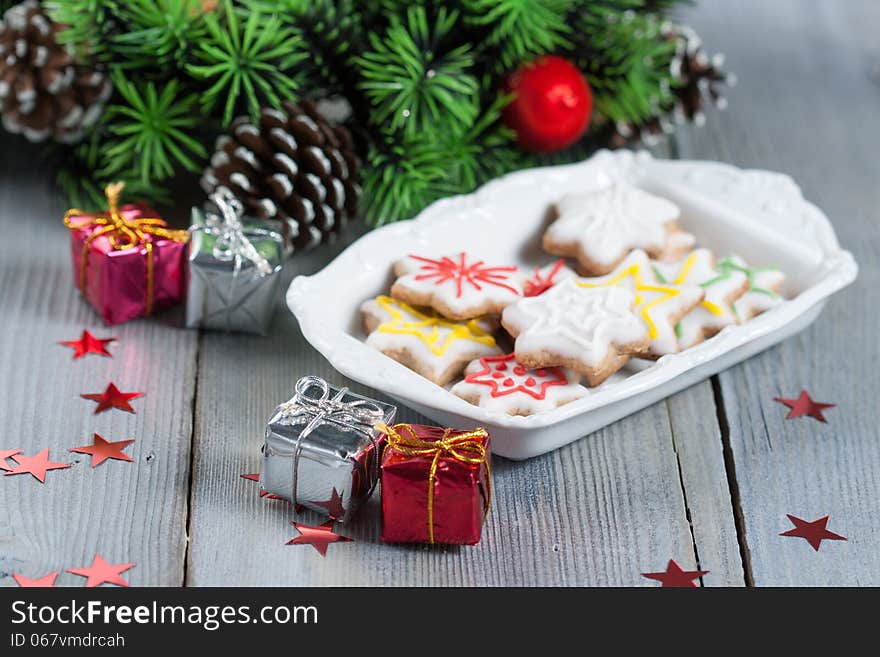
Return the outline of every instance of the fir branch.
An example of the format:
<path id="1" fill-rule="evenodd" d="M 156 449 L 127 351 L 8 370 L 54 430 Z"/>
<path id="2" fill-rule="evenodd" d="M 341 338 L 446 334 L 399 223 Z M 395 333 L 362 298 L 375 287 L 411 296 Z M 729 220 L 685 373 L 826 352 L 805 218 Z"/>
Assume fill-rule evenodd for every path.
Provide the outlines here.
<path id="1" fill-rule="evenodd" d="M 365 50 L 366 43 L 362 35 L 361 15 L 354 6 L 355 0 L 287 0 L 279 3 L 281 11 L 279 15 L 299 33 L 304 42 L 309 44 L 309 57 L 303 61 L 301 68 L 309 87 L 327 95 L 340 94 L 346 97 L 358 113 L 363 111 L 365 103 L 357 88 L 358 72 L 351 60 Z M 365 111 L 361 117 L 366 120 Z"/>
<path id="2" fill-rule="evenodd" d="M 503 73 L 512 70 L 525 61 L 541 55 L 568 47 L 571 29 L 567 23 L 566 19 L 572 0 L 463 0 L 468 23 L 488 29 L 484 39 L 483 48 L 489 47 L 490 52 L 486 53 L 496 73 Z"/>
<path id="3" fill-rule="evenodd" d="M 118 19 L 126 22 L 127 29 L 111 36 L 112 46 L 116 56 L 115 63 L 124 68 L 148 69 L 154 67 L 165 68 L 172 64 L 179 69 L 185 65 L 193 47 L 203 39 L 206 32 L 204 14 L 200 0 L 128 0 L 119 8 Z"/>
<path id="4" fill-rule="evenodd" d="M 48 0 L 42 4 L 52 21 L 67 26 L 59 35 L 59 41 L 64 44 L 69 44 L 80 59 L 96 59 L 102 61 L 112 60 L 112 52 L 109 47 L 113 35 L 119 33 L 117 16 L 121 0 Z"/>
<path id="5" fill-rule="evenodd" d="M 47 157 L 56 167 L 56 182 L 64 193 L 70 207 L 76 207 L 89 211 L 98 211 L 106 208 L 104 189 L 108 183 L 121 180 L 126 184 L 126 196 L 161 203 L 170 203 L 170 197 L 167 190 L 154 182 L 145 183 L 133 172 L 118 174 L 112 177 L 103 177 L 97 172 L 104 166 L 108 135 L 100 131 L 93 131 L 88 138 L 73 148 L 62 148 L 54 144 L 50 146 Z"/>
<path id="6" fill-rule="evenodd" d="M 455 187 L 447 175 L 451 165 L 448 151 L 435 144 L 421 140 L 405 141 L 398 143 L 388 140 L 381 148 L 373 144 L 367 155 L 367 165 L 363 171 L 363 195 L 362 208 L 372 224 L 381 225 L 413 216 L 430 203 L 448 194 L 455 193 Z"/>
<path id="7" fill-rule="evenodd" d="M 569 54 L 584 73 L 593 91 L 596 111 L 613 122 L 639 122 L 655 114 L 662 107 L 671 102 L 673 78 L 670 65 L 675 52 L 675 44 L 666 39 L 663 33 L 661 21 L 655 15 L 609 9 L 599 1 L 588 11 L 584 11 L 570 17 L 575 26 L 573 44 Z"/>
<path id="8" fill-rule="evenodd" d="M 444 121 L 448 125 L 468 126 L 478 115 L 478 82 L 468 69 L 474 64 L 468 44 L 444 51 L 444 41 L 458 22 L 458 12 L 438 11 L 432 30 L 424 7 L 409 7 L 405 22 L 394 16 L 385 36 L 370 35 L 371 50 L 356 58 L 355 63 L 360 67 L 363 80 L 358 86 L 375 107 L 370 121 L 375 125 L 385 125 L 391 132 L 401 130 L 408 139 L 429 128 L 432 122 Z"/>
<path id="9" fill-rule="evenodd" d="M 110 105 L 105 115 L 107 132 L 114 137 L 106 147 L 102 157 L 106 163 L 98 170 L 101 176 L 107 178 L 135 174 L 144 184 L 172 177 L 178 166 L 189 171 L 199 171 L 207 154 L 206 148 L 191 135 L 202 121 L 193 111 L 198 99 L 195 94 L 182 95 L 179 80 L 173 79 L 160 89 L 153 81 L 139 86 L 127 80 L 119 68 L 112 71 L 113 82 L 124 103 Z"/>
<path id="10" fill-rule="evenodd" d="M 300 38 L 275 15 L 262 14 L 258 11 L 241 10 L 245 20 L 233 8 L 230 0 L 225 0 L 223 13 L 225 23 L 213 12 L 205 15 L 207 34 L 194 54 L 201 64 L 187 65 L 186 70 L 194 79 L 213 83 L 201 95 L 203 112 L 208 113 L 225 98 L 222 120 L 224 126 L 229 124 L 237 110 L 243 105 L 255 121 L 263 104 L 278 108 L 282 100 L 295 99 L 299 86 L 294 67 L 306 58 Z"/>

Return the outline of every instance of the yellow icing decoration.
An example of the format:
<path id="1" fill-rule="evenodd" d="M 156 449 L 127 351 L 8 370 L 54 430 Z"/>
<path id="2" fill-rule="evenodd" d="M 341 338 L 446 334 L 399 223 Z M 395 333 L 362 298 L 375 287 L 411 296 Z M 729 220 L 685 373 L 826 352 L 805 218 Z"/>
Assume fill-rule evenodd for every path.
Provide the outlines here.
<path id="1" fill-rule="evenodd" d="M 674 281 L 675 284 L 681 284 L 685 283 L 696 260 L 696 253 L 691 253 L 685 261 L 678 275 Z M 714 315 L 719 316 L 724 315 L 724 310 L 716 304 L 713 303 L 704 299 L 701 303 L 701 305 Z"/>
<path id="2" fill-rule="evenodd" d="M 467 340 L 490 346 L 495 346 L 495 339 L 480 327 L 478 320 L 474 319 L 464 322 L 454 322 L 439 316 L 435 313 L 426 314 L 405 303 L 384 295 L 376 297 L 376 303 L 391 315 L 391 320 L 383 323 L 376 329 L 381 333 L 409 335 L 419 338 L 436 356 L 443 356 L 454 341 Z M 418 321 L 406 321 L 403 312 L 415 317 Z M 449 329 L 449 333 L 442 339 L 440 328 Z"/>
<path id="3" fill-rule="evenodd" d="M 649 311 L 661 303 L 679 295 L 680 291 L 672 287 L 659 285 L 646 285 L 642 280 L 640 264 L 634 264 L 607 281 L 602 283 L 594 284 L 581 281 L 577 281 L 577 285 L 587 288 L 618 285 L 622 280 L 632 276 L 635 281 L 636 291 L 647 291 L 663 293 L 664 296 L 642 305 L 643 296 L 636 294 L 636 305 L 640 308 L 641 314 L 649 329 L 649 338 L 654 339 L 659 335 L 656 325 Z"/>

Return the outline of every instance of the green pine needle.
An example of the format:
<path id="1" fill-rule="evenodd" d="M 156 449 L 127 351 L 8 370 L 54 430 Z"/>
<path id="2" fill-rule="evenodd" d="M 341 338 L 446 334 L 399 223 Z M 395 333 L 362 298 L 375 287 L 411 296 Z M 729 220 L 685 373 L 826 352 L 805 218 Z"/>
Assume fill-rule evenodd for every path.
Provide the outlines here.
<path id="1" fill-rule="evenodd" d="M 424 7 L 409 7 L 403 20 L 393 16 L 391 25 L 383 37 L 370 34 L 371 50 L 355 59 L 363 79 L 359 86 L 374 107 L 371 119 L 374 125 L 384 125 L 391 131 L 402 131 L 405 138 L 410 139 L 430 128 L 432 123 L 442 122 L 446 125 L 469 126 L 479 114 L 477 79 L 469 71 L 474 62 L 468 43 L 445 51 L 443 42 L 457 24 L 459 14 L 440 8 L 432 27 Z"/>
<path id="2" fill-rule="evenodd" d="M 195 94 L 182 95 L 180 81 L 173 79 L 160 89 L 153 81 L 139 86 L 127 80 L 120 69 L 114 69 L 112 76 L 113 82 L 124 103 L 111 104 L 106 113 L 107 131 L 116 138 L 105 148 L 104 155 L 107 163 L 99 170 L 103 177 L 114 177 L 120 174 L 135 173 L 143 183 L 169 178 L 174 175 L 177 167 L 190 171 L 198 171 L 207 155 L 204 145 L 191 135 L 200 124 L 200 119 L 193 111 L 198 99 Z"/>
<path id="3" fill-rule="evenodd" d="M 308 56 L 301 49 L 301 41 L 293 31 L 284 25 L 278 16 L 262 14 L 258 11 L 240 12 L 247 17 L 243 19 L 232 7 L 230 0 L 226 0 L 222 18 L 215 12 L 205 15 L 207 34 L 194 53 L 201 64 L 187 66 L 186 70 L 195 80 L 213 83 L 201 95 L 203 112 L 209 114 L 218 103 L 223 102 L 222 123 L 228 125 L 242 105 L 255 120 L 262 106 L 267 105 L 278 108 L 282 100 L 295 99 L 299 86 L 294 68 Z"/>
<path id="4" fill-rule="evenodd" d="M 467 8 L 467 20 L 470 24 L 488 29 L 483 44 L 497 51 L 493 68 L 498 74 L 515 69 L 525 61 L 542 54 L 550 53 L 569 46 L 568 34 L 572 31 L 566 21 L 568 11 L 571 5 L 571 0 L 464 0 L 462 4 Z"/>

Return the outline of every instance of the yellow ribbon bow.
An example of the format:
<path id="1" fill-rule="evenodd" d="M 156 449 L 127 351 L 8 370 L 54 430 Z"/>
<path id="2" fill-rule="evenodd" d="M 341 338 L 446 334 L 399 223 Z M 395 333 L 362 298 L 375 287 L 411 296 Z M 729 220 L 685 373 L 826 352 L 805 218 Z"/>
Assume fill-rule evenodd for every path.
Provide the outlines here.
<path id="1" fill-rule="evenodd" d="M 86 293 L 88 254 L 91 243 L 100 236 L 107 235 L 111 246 L 115 250 L 124 250 L 141 246 L 145 248 L 147 275 L 147 286 L 145 315 L 150 315 L 152 311 L 154 291 L 153 250 L 153 243 L 148 236 L 184 243 L 188 238 L 187 231 L 168 229 L 161 218 L 145 217 L 127 219 L 119 212 L 119 201 L 125 182 L 118 182 L 106 185 L 105 192 L 108 204 L 108 212 L 92 215 L 75 208 L 68 209 L 63 218 L 65 226 L 72 230 L 98 226 L 85 240 L 82 247 L 80 273 L 80 286 L 84 297 Z M 83 222 L 73 222 L 74 217 L 83 218 Z"/>
<path id="2" fill-rule="evenodd" d="M 491 501 L 491 475 L 488 451 L 484 443 L 475 439 L 488 437 L 488 432 L 482 428 L 450 436 L 453 430 L 449 428 L 444 429 L 443 435 L 436 440 L 424 440 L 419 437 L 410 424 L 400 423 L 390 427 L 381 423 L 375 427 L 386 434 L 387 444 L 406 456 L 419 457 L 432 457 L 428 483 L 428 514 L 429 542 L 434 545 L 434 487 L 439 460 L 444 457 L 469 465 L 486 464 L 488 485 L 484 508 L 484 522 L 487 517 Z M 409 435 L 400 435 L 402 430 Z"/>

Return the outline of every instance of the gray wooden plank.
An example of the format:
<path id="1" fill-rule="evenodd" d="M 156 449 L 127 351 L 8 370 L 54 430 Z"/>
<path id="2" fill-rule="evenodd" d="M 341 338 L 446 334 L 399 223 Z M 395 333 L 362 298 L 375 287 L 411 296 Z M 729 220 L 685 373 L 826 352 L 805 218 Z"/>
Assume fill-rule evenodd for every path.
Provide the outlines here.
<path id="1" fill-rule="evenodd" d="M 35 578 L 59 570 L 58 585 L 82 586 L 84 579 L 62 571 L 67 568 L 89 566 L 96 551 L 112 563 L 135 562 L 137 566 L 123 575 L 133 585 L 179 585 L 183 580 L 185 545 L 186 494 L 188 483 L 196 334 L 176 328 L 174 313 L 106 329 L 97 315 L 83 302 L 73 286 L 68 233 L 61 223 L 64 203 L 54 188 L 50 171 L 36 162 L 37 149 L 24 147 L 18 140 L 7 139 L 0 155 L 0 307 L 0 448 L 21 448 L 28 456 L 48 446 L 52 460 L 73 464 L 70 469 L 48 472 L 44 486 L 29 475 L 0 478 L 0 586 L 14 586 L 12 572 Z M 111 379 L 125 391 L 145 391 L 147 396 L 133 402 L 137 415 L 116 411 L 93 415 L 94 404 L 79 397 L 80 393 L 101 392 Z M 136 439 L 126 450 L 135 462 L 109 461 L 92 470 L 89 455 L 71 453 L 67 449 L 91 443 L 93 431 L 110 440 Z M 54 343 L 78 338 L 84 327 L 98 336 L 117 336 L 112 359 L 90 356 L 72 362 L 72 351 Z"/>
<path id="2" fill-rule="evenodd" d="M 858 282 L 830 301 L 822 317 L 805 332 L 719 376 L 751 567 L 756 585 L 880 585 L 880 561 L 876 560 L 880 526 L 876 512 L 880 491 L 880 456 L 878 396 L 876 284 L 880 283 L 880 234 L 878 230 L 880 199 L 880 125 L 876 122 L 880 103 L 876 27 L 880 22 L 880 6 L 875 2 L 705 2 L 687 17 L 711 46 L 727 52 L 729 68 L 737 72 L 740 84 L 730 95 L 729 111 L 702 129 L 681 131 L 679 142 L 682 157 L 717 158 L 743 166 L 776 170 L 792 174 L 809 198 L 829 213 L 842 244 L 854 252 L 861 268 Z M 810 521 L 830 513 L 829 529 L 849 537 L 849 541 L 824 542 L 818 554 L 804 540 L 778 536 L 792 527 L 785 515 L 790 513 Z M 805 387 L 819 401 L 837 402 L 840 407 L 827 412 L 828 425 L 807 418 L 785 421 L 786 408 L 772 400 L 777 396 L 794 397 Z"/>
<path id="3" fill-rule="evenodd" d="M 270 335 L 265 338 L 205 333 L 200 354 L 194 442 L 193 486 L 187 585 L 656 585 L 639 574 L 663 569 L 670 557 L 686 568 L 697 567 L 688 513 L 698 520 L 697 540 L 704 567 L 713 571 L 706 583 L 742 583 L 717 432 L 706 419 L 691 425 L 685 412 L 674 423 L 664 402 L 555 452 L 523 463 L 497 459 L 494 468 L 495 502 L 480 545 L 472 547 L 383 546 L 379 541 L 380 513 L 377 496 L 343 532 L 355 538 L 356 543 L 333 545 L 325 560 L 308 546 L 284 546 L 296 533 L 288 524 L 293 515 L 287 503 L 258 498 L 256 484 L 239 478 L 239 474 L 258 470 L 264 423 L 277 403 L 288 398 L 298 376 L 314 373 L 341 384 L 343 379 L 306 343 L 289 312 L 279 308 Z M 335 250 L 325 250 L 293 258 L 291 272 L 310 273 L 324 265 Z M 702 405 L 708 391 L 698 386 L 669 403 L 686 409 Z M 686 508 L 681 479 L 695 488 L 688 497 L 699 502 L 692 511 Z M 677 450 L 696 463 L 680 477 Z M 707 512 L 703 496 L 717 496 L 717 514 Z M 409 410 L 401 409 L 404 421 L 423 420 Z M 319 522 L 318 516 L 305 512 L 304 522 Z M 345 382 L 360 392 L 376 394 L 357 384 Z M 725 499 L 728 518 L 723 517 Z"/>
<path id="4" fill-rule="evenodd" d="M 712 386 L 708 380 L 666 399 L 674 450 L 678 463 L 680 478 L 697 559 L 702 569 L 711 571 L 703 579 L 704 586 L 742 586 L 746 584 L 746 576 L 741 557 L 722 445 L 722 438 L 717 416 Z"/>

